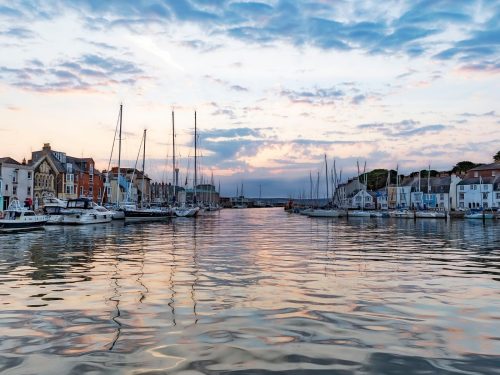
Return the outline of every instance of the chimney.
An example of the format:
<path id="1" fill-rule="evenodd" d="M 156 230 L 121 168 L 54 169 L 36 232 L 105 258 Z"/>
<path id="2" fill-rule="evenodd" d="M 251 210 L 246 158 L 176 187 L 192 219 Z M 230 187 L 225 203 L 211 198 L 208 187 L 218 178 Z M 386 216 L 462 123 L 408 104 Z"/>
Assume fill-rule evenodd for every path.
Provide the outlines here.
<path id="1" fill-rule="evenodd" d="M 26 160 L 27 159 L 23 158 L 22 163 L 22 165 L 26 165 Z"/>
<path id="2" fill-rule="evenodd" d="M 44 145 L 42 149 L 42 152 L 43 150 L 46 154 L 47 153 L 51 151 L 51 148 L 50 143 L 44 143 Z"/>

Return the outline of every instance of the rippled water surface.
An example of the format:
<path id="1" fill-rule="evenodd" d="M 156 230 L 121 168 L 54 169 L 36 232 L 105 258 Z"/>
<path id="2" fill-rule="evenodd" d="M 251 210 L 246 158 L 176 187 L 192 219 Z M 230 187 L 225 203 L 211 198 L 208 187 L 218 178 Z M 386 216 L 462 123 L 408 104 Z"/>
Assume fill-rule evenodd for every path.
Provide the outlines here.
<path id="1" fill-rule="evenodd" d="M 401 374 L 500 374 L 500 221 L 488 223 L 462 221 L 370 219 L 314 219 L 284 213 L 282 209 L 223 210 L 197 219 L 177 219 L 171 222 L 127 225 L 117 222 L 106 225 L 82 227 L 53 227 L 30 233 L 0 235 L 0 372 L 7 374 L 122 373 L 237 374 Z"/>

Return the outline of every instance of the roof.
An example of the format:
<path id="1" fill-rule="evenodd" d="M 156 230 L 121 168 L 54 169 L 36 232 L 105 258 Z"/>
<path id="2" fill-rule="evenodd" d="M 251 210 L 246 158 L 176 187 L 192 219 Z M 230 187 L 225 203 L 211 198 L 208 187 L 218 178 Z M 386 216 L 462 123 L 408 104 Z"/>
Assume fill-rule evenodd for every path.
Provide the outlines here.
<path id="1" fill-rule="evenodd" d="M 11 164 L 17 165 L 21 165 L 22 164 L 13 159 L 9 157 L 3 157 L 1 158 L 0 159 L 0 163 Z"/>
<path id="2" fill-rule="evenodd" d="M 491 163 L 489 164 L 481 165 L 477 167 L 471 169 L 467 172 L 473 171 L 477 171 L 492 170 L 500 170 L 500 163 Z"/>
<path id="3" fill-rule="evenodd" d="M 499 183 L 500 181 L 500 176 L 494 177 L 488 176 L 490 177 L 476 177 L 466 178 L 459 182 L 458 185 L 478 185 L 482 183 L 483 184 L 490 184 Z"/>

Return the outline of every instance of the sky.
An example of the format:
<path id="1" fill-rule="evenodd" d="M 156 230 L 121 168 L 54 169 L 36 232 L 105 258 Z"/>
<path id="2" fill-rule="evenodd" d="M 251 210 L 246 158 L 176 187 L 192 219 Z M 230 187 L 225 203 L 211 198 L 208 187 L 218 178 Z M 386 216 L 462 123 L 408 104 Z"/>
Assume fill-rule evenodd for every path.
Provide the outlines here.
<path id="1" fill-rule="evenodd" d="M 21 160 L 48 141 L 54 149 L 76 157 L 92 157 L 100 170 L 108 168 L 120 104 L 123 103 L 123 165 L 135 166 L 143 130 L 147 129 L 146 152 L 146 173 L 156 180 L 170 182 L 172 177 L 172 109 L 175 113 L 177 156 L 182 178 L 193 179 L 194 113 L 196 109 L 201 171 L 204 181 L 220 181 L 223 195 L 234 195 L 243 183 L 245 196 L 257 196 L 261 185 L 262 196 L 296 196 L 309 189 L 309 173 L 323 172 L 325 153 L 331 169 L 334 158 L 337 170 L 345 177 L 357 174 L 357 161 L 368 168 L 397 168 L 403 173 L 428 167 L 447 171 L 459 160 L 488 163 L 500 148 L 500 0 L 389 0 L 385 1 L 281 0 L 255 1 L 229 0 L 102 0 L 45 1 L 0 1 L 0 154 Z M 111 164 L 116 165 L 116 147 Z"/>

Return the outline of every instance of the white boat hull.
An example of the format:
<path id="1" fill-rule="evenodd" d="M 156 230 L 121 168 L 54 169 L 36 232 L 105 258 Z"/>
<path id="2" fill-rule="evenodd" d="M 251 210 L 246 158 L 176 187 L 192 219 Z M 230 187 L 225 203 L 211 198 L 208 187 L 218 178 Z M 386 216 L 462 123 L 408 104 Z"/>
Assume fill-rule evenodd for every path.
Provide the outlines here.
<path id="1" fill-rule="evenodd" d="M 322 209 L 315 209 L 305 214 L 310 217 L 339 217 L 344 216 L 344 212 L 340 210 L 336 210 L 334 209 L 330 210 Z"/>
<path id="2" fill-rule="evenodd" d="M 370 217 L 371 215 L 369 211 L 350 211 L 349 214 L 350 217 Z"/>
<path id="3" fill-rule="evenodd" d="M 62 224 L 67 225 L 83 225 L 96 224 L 107 223 L 111 222 L 112 218 L 112 214 L 105 214 L 83 213 L 73 213 L 64 215 L 63 219 Z"/>

